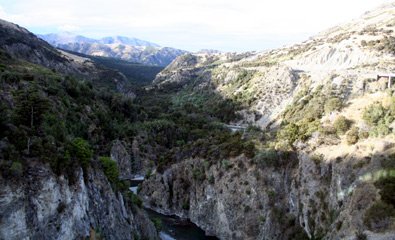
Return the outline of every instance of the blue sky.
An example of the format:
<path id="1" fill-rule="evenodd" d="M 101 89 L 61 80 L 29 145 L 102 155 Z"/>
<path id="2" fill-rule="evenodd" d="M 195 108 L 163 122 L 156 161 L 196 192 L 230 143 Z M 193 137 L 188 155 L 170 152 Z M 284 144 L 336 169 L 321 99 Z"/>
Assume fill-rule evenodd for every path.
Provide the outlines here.
<path id="1" fill-rule="evenodd" d="M 393 1 L 387 0 L 334 0 L 328 1 L 306 0 L 277 0 L 273 1 L 259 0 L 167 0 L 77 0 L 0 0 L 0 18 L 16 23 L 35 33 L 70 32 L 96 38 L 115 35 L 120 35 L 139 38 L 157 43 L 163 46 L 168 46 L 193 51 L 204 49 L 216 49 L 224 51 L 240 51 L 262 50 L 274 48 L 304 40 L 313 35 L 328 28 L 350 20 L 384 3 Z"/>

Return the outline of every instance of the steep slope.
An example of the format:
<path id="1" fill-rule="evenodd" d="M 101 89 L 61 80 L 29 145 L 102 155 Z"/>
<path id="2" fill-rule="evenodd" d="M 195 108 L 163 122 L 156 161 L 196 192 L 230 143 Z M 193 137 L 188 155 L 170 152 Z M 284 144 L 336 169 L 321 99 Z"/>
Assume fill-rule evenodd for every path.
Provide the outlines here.
<path id="1" fill-rule="evenodd" d="M 230 119 L 229 123 L 249 127 L 242 131 L 244 140 L 253 140 L 256 148 L 255 156 L 220 157 L 213 162 L 206 157 L 194 156 L 150 177 L 141 187 L 140 195 L 146 206 L 168 214 L 175 214 L 187 217 L 210 233 L 225 239 L 393 239 L 395 235 L 395 203 L 393 198 L 395 169 L 394 98 L 393 80 L 385 75 L 395 71 L 394 33 L 395 27 L 395 3 L 389 3 L 378 8 L 349 23 L 329 30 L 300 44 L 280 49 L 260 53 L 232 54 L 190 54 L 179 57 L 158 75 L 152 88 L 161 89 L 176 89 L 176 99 L 189 99 L 188 105 L 197 106 L 201 104 L 194 94 L 202 91 L 215 93 L 236 104 L 242 117 L 238 120 Z M 256 125 L 258 129 L 248 125 Z"/>
<path id="2" fill-rule="evenodd" d="M 0 239 L 94 239 L 158 239 L 156 228 L 130 192 L 127 183 L 119 179 L 119 173 L 123 166 L 117 157 L 110 158 L 110 150 L 113 144 L 113 140 L 120 139 L 119 131 L 114 126 L 121 122 L 127 123 L 137 116 L 133 109 L 130 97 L 114 90 L 113 82 L 122 84 L 119 72 L 99 68 L 89 60 L 67 53 L 58 51 L 23 28 L 1 20 L 0 35 L 0 173 Z M 119 150 L 115 149 L 113 154 L 117 155 Z M 110 76 L 108 72 L 115 74 Z"/>
<path id="3" fill-rule="evenodd" d="M 163 68 L 163 67 L 130 62 L 123 60 L 115 58 L 103 57 L 87 55 L 75 52 L 64 50 L 64 51 L 84 58 L 89 59 L 98 65 L 102 66 L 106 68 L 118 71 L 126 77 L 128 81 L 128 85 L 134 88 L 139 85 L 147 85 L 152 83 L 156 76 Z"/>
<path id="4" fill-rule="evenodd" d="M 100 66 L 88 58 L 75 55 L 65 51 L 57 50 L 46 42 L 38 38 L 33 34 L 21 27 L 3 20 L 0 20 L 0 50 L 1 50 L 14 58 L 24 60 L 31 63 L 40 65 L 50 69 L 54 72 L 89 80 L 94 84 L 101 87 L 106 87 L 133 97 L 133 94 L 128 85 L 128 81 L 123 74 L 119 73 L 119 71 Z"/>
<path id="5" fill-rule="evenodd" d="M 185 51 L 167 47 L 161 47 L 157 44 L 138 39 L 119 36 L 113 37 L 106 37 L 98 40 L 70 34 L 49 34 L 47 35 L 39 35 L 39 37 L 50 43 L 52 45 L 58 48 L 94 56 L 110 57 L 138 63 L 161 66 L 166 66 L 178 56 L 187 52 Z"/>
<path id="6" fill-rule="evenodd" d="M 178 58 L 161 73 L 157 77 L 155 81 L 159 86 L 169 83 L 187 84 L 192 74 L 200 75 L 204 85 L 208 82 L 215 84 L 215 90 L 230 99 L 245 104 L 244 123 L 252 123 L 264 128 L 272 121 L 276 119 L 280 113 L 302 87 L 307 85 L 311 88 L 328 83 L 336 77 L 335 83 L 339 85 L 346 84 L 346 80 L 352 83 L 352 86 L 360 86 L 368 79 L 374 79 L 379 74 L 393 71 L 395 67 L 394 62 L 394 8 L 392 3 L 375 10 L 348 24 L 331 29 L 300 44 L 281 49 L 277 49 L 265 52 L 240 55 L 224 54 L 192 54 Z M 359 91 L 355 87 L 354 91 Z"/>

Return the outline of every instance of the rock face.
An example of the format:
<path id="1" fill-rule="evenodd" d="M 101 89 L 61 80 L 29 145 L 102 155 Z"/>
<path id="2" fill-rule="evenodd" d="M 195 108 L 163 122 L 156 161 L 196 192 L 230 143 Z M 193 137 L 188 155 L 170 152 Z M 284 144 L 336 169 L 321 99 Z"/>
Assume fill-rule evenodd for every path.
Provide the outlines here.
<path id="1" fill-rule="evenodd" d="M 79 172 L 75 183 L 71 184 L 61 176 L 59 177 L 52 173 L 49 167 L 45 166 L 32 164 L 27 171 L 26 179 L 20 180 L 20 182 L 12 182 L 6 179 L 1 179 L 0 208 L 0 239 L 79 239 L 88 237 L 94 234 L 108 239 L 134 239 L 138 236 L 150 239 L 157 239 L 156 229 L 145 214 L 139 210 L 131 210 L 130 203 L 126 202 L 121 194 L 113 191 L 107 179 L 101 171 L 95 168 L 88 170 L 84 178 L 82 171 Z"/>
<path id="2" fill-rule="evenodd" d="M 146 206 L 167 214 L 175 214 L 189 219 L 205 230 L 207 234 L 216 236 L 222 239 L 285 239 L 298 230 L 298 226 L 287 226 L 278 222 L 277 218 L 287 209 L 286 196 L 291 190 L 291 174 L 297 171 L 294 167 L 283 171 L 273 171 L 273 169 L 261 169 L 247 161 L 243 156 L 230 160 L 225 170 L 221 162 L 205 168 L 201 159 L 193 159 L 174 165 L 162 174 L 155 175 L 143 183 L 140 194 Z M 288 227 L 289 231 L 285 232 Z"/>
<path id="3" fill-rule="evenodd" d="M 129 179 L 131 176 L 132 171 L 131 166 L 131 158 L 128 152 L 124 146 L 119 140 L 115 140 L 111 149 L 111 158 L 118 163 L 117 164 L 117 165 L 119 169 L 119 177 L 123 179 Z"/>
<path id="4" fill-rule="evenodd" d="M 82 36 L 77 36 L 70 34 L 48 34 L 38 36 L 52 45 L 58 48 L 81 53 L 89 55 L 98 56 L 117 58 L 127 61 L 160 66 L 166 66 L 174 60 L 178 56 L 186 53 L 186 51 L 168 47 L 160 47 L 159 45 L 149 42 L 133 38 L 129 38 L 120 36 L 112 37 L 107 37 L 100 39 L 93 39 Z"/>
<path id="5" fill-rule="evenodd" d="M 163 173 L 154 175 L 143 183 L 140 193 L 145 206 L 166 214 L 175 214 L 189 219 L 205 230 L 207 234 L 214 235 L 222 239 L 293 239 L 304 234 L 311 238 L 340 239 L 354 239 L 357 230 L 363 229 L 363 217 L 366 210 L 379 196 L 377 188 L 371 182 L 366 180 L 382 169 L 381 164 L 382 155 L 375 155 L 367 162 L 368 156 L 359 158 L 352 156 L 333 159 L 323 159 L 319 162 L 307 152 L 301 152 L 298 156 L 288 157 L 282 161 L 284 165 L 280 168 L 262 167 L 252 163 L 242 156 L 231 160 L 226 168 L 221 162 L 208 167 L 202 159 L 193 159 L 174 165 Z M 395 229 L 381 234 L 365 231 L 369 239 L 392 239 L 395 234 Z"/>

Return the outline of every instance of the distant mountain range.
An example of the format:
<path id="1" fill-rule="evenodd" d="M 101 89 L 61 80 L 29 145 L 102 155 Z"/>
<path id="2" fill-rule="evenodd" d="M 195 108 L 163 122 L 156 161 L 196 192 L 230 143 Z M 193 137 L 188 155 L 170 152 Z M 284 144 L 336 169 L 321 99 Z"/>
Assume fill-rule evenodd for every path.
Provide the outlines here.
<path id="1" fill-rule="evenodd" d="M 147 41 L 134 38 L 130 38 L 122 36 L 106 37 L 99 39 L 95 39 L 66 32 L 66 33 L 55 34 L 37 35 L 42 39 L 46 41 L 57 48 L 94 56 L 109 57 L 116 58 L 132 62 L 160 66 L 166 66 L 172 62 L 176 57 L 187 53 L 186 51 L 168 47 L 161 47 L 160 45 Z"/>

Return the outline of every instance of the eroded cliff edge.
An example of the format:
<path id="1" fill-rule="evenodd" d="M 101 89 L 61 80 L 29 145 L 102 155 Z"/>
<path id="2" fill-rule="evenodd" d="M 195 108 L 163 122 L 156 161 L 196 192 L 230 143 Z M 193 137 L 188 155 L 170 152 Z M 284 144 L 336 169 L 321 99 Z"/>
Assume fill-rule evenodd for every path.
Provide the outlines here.
<path id="1" fill-rule="evenodd" d="M 22 179 L 14 179 L 1 178 L 0 207 L 1 211 L 0 234 L 0 239 L 77 239 L 89 237 L 101 237 L 107 239 L 138 239 L 142 238 L 153 239 L 158 239 L 156 229 L 144 211 L 134 206 L 119 192 L 115 192 L 99 167 L 94 166 L 85 172 L 81 170 L 76 174 L 75 182 L 71 183 L 62 176 L 55 175 L 49 167 L 36 162 L 32 160 Z"/>

